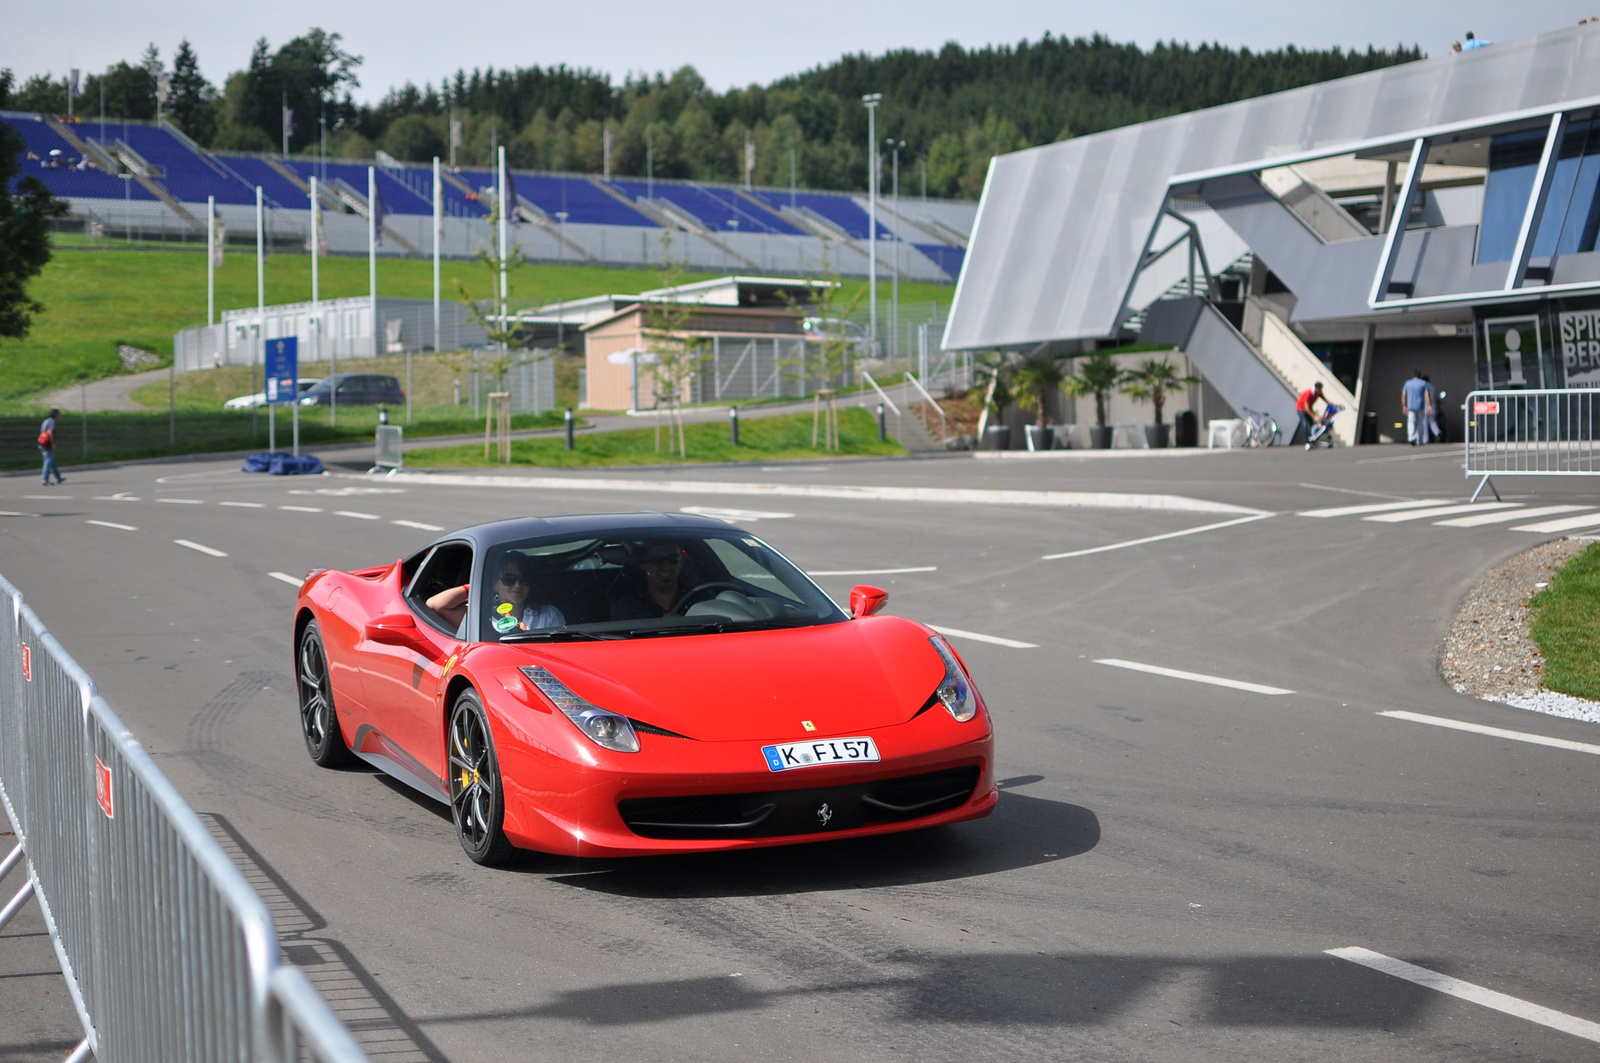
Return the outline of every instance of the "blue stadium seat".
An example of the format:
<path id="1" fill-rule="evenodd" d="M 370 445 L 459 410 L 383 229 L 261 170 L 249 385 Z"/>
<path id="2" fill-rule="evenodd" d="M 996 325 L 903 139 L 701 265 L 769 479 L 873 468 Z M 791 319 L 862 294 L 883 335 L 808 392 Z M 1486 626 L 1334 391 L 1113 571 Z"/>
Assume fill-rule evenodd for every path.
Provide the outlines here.
<path id="1" fill-rule="evenodd" d="M 305 209 L 308 205 L 308 195 L 261 158 L 253 156 L 226 155 L 220 157 L 222 162 L 241 176 L 249 187 L 247 191 L 250 203 L 254 203 L 253 186 L 260 185 L 267 201 L 288 209 Z"/>
<path id="2" fill-rule="evenodd" d="M 958 277 L 964 261 L 965 249 L 939 244 L 915 243 L 913 245 L 953 279 Z"/>
<path id="3" fill-rule="evenodd" d="M 19 176 L 33 176 L 39 178 L 54 195 L 68 197 L 153 201 L 155 197 L 135 181 L 127 181 L 94 168 L 80 170 L 73 168 L 82 157 L 43 120 L 36 121 L 30 116 L 19 116 L 12 114 L 1 118 L 20 135 L 24 142 L 23 156 L 19 161 Z M 45 168 L 40 163 L 50 158 L 50 150 L 60 150 L 61 167 L 54 169 Z M 88 131 L 87 127 L 79 126 L 76 130 L 80 135 Z M 29 152 L 39 156 L 36 161 L 26 157 Z"/>
<path id="4" fill-rule="evenodd" d="M 798 192 L 792 195 L 796 206 L 809 209 L 844 229 L 852 238 L 863 240 L 868 238 L 870 217 L 849 195 L 812 192 Z M 791 194 L 786 192 L 756 191 L 753 195 L 776 208 L 790 205 Z M 892 238 L 892 233 L 880 222 L 878 228 L 879 239 Z"/>
<path id="5" fill-rule="evenodd" d="M 107 123 L 105 143 L 113 146 L 117 140 L 123 140 L 147 161 L 165 172 L 157 180 L 174 198 L 186 203 L 204 203 L 208 196 L 215 196 L 218 203 L 241 205 L 254 204 L 254 190 L 209 164 L 164 128 L 143 125 Z M 82 128 L 98 131 L 98 123 L 86 122 Z"/>

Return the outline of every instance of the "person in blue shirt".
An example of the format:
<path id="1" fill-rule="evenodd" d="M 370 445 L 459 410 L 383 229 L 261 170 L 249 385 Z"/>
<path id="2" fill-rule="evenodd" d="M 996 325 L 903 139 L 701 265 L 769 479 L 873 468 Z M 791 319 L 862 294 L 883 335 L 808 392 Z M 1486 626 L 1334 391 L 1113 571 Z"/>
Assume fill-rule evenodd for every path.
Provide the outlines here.
<path id="1" fill-rule="evenodd" d="M 1470 31 L 1465 34 L 1465 41 L 1462 47 L 1463 52 L 1491 46 L 1493 42 L 1476 38 L 1474 33 Z"/>
<path id="2" fill-rule="evenodd" d="M 1420 370 L 1415 370 L 1412 378 L 1402 386 L 1402 404 L 1406 415 L 1408 439 L 1412 446 L 1427 444 L 1429 437 L 1429 422 L 1433 412 L 1429 385 Z"/>
<path id="3" fill-rule="evenodd" d="M 43 459 L 42 473 L 44 486 L 51 486 L 51 476 L 54 475 L 56 484 L 65 481 L 57 466 L 55 456 L 55 434 L 60 411 L 52 407 L 47 417 L 41 424 L 37 442 Z"/>

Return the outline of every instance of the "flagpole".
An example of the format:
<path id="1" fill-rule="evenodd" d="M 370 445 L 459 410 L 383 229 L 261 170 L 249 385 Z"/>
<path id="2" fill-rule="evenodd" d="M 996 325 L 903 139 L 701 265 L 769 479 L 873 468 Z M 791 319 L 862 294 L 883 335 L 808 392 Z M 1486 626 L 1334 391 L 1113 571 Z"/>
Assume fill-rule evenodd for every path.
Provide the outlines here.
<path id="1" fill-rule="evenodd" d="M 433 213 L 434 217 L 433 248 L 433 348 L 436 354 L 441 350 L 442 335 L 440 268 L 443 218 L 442 213 L 442 193 L 441 160 L 436 155 L 433 159 Z M 412 420 L 412 384 L 408 354 L 407 383 L 407 422 Z"/>
<path id="2" fill-rule="evenodd" d="M 500 328 L 503 336 L 506 326 L 505 316 L 507 311 L 508 283 L 506 264 L 507 254 L 509 205 L 507 199 L 506 159 L 505 149 L 502 145 L 498 151 L 499 181 L 499 242 L 500 290 L 499 294 Z M 501 344 L 503 354 L 505 344 L 503 338 Z"/>
<path id="3" fill-rule="evenodd" d="M 320 280 L 319 269 L 323 235 L 322 231 L 323 221 L 321 212 L 317 177 L 313 172 L 309 182 L 309 196 L 312 226 L 311 269 L 312 303 L 311 325 L 315 336 L 315 345 L 312 354 L 314 364 L 320 363 L 321 339 L 324 329 L 324 324 L 320 316 Z M 294 454 L 299 455 L 299 425 L 300 391 L 298 383 L 299 367 L 297 363 L 293 410 L 294 436 Z"/>
<path id="4" fill-rule="evenodd" d="M 258 288 L 257 353 L 264 353 L 265 330 L 264 299 L 264 208 L 262 187 L 258 185 L 256 191 L 257 278 Z M 269 452 L 275 450 L 275 409 L 269 404 Z M 252 378 L 253 385 L 255 372 L 253 367 Z M 266 390 L 263 382 L 263 396 Z"/>
<path id="5" fill-rule="evenodd" d="M 208 240 L 207 245 L 207 291 L 208 327 L 215 324 L 215 253 L 216 219 L 215 196 L 208 196 L 207 219 Z"/>
<path id="6" fill-rule="evenodd" d="M 376 171 L 374 166 L 368 166 L 369 257 L 369 294 L 372 324 L 372 353 L 375 358 L 378 353 L 378 318 L 376 284 L 376 253 L 378 225 Z"/>

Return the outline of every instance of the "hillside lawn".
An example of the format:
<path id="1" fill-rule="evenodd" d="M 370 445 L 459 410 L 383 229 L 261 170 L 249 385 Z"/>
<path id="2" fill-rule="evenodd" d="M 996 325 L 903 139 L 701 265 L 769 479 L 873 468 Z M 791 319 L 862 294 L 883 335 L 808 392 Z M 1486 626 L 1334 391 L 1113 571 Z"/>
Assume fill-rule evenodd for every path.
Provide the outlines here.
<path id="1" fill-rule="evenodd" d="M 150 351 L 165 363 L 171 360 L 173 334 L 182 328 L 206 322 L 205 250 L 83 249 L 63 241 L 41 275 L 29 285 L 29 295 L 44 306 L 25 340 L 0 339 L 0 407 L 36 406 L 43 393 L 72 384 L 123 373 L 116 346 L 126 344 Z M 660 274 L 650 270 L 563 264 L 528 263 L 512 271 L 511 301 L 517 307 L 610 293 L 630 293 L 660 286 Z M 306 254 L 270 254 L 265 266 L 265 297 L 268 305 L 310 300 L 311 257 Z M 256 273 L 253 252 L 230 249 L 216 276 L 216 311 L 254 306 L 256 302 Z M 432 298 L 432 266 L 430 260 L 380 258 L 377 269 L 380 296 Z M 334 256 L 321 260 L 320 295 L 327 299 L 363 295 L 369 290 L 366 257 Z M 492 279 L 488 267 L 475 260 L 446 260 L 441 268 L 443 298 L 455 299 L 457 278 L 477 297 L 489 297 Z M 902 282 L 902 302 L 937 302 L 947 309 L 954 291 L 950 286 Z M 844 280 L 843 299 L 866 283 L 862 280 Z M 683 281 L 709 280 L 718 273 L 685 273 Z M 888 284 L 880 282 L 880 301 L 887 300 Z M 165 413 L 165 393 L 158 402 Z"/>
<path id="2" fill-rule="evenodd" d="M 1550 580 L 1549 585 L 1529 601 L 1533 616 L 1529 632 L 1544 658 L 1543 685 L 1550 690 L 1592 700 L 1600 700 L 1600 661 L 1595 651 L 1600 628 L 1600 544 L 1594 544 L 1570 558 Z"/>

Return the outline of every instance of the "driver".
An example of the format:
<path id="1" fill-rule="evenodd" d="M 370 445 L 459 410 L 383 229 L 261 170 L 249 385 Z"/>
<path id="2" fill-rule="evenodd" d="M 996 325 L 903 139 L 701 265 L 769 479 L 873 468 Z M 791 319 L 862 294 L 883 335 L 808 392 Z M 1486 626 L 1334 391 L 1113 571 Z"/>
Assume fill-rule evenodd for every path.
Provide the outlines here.
<path id="1" fill-rule="evenodd" d="M 669 541 L 650 544 L 639 564 L 643 575 L 642 586 L 635 586 L 614 601 L 611 606 L 612 620 L 626 620 L 656 618 L 668 615 L 681 603 L 682 591 L 680 580 L 684 564 L 684 552 L 681 543 Z"/>

